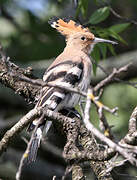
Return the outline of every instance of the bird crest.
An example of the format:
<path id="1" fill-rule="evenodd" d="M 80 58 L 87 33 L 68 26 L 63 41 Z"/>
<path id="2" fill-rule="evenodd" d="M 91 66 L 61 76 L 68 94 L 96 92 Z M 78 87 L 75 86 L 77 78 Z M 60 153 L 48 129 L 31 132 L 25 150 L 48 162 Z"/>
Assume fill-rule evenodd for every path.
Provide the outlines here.
<path id="1" fill-rule="evenodd" d="M 82 33 L 90 32 L 90 30 L 86 27 L 83 26 L 68 18 L 62 18 L 62 19 L 57 17 L 53 17 L 53 18 L 49 20 L 49 24 L 58 31 L 65 36 L 67 36 L 71 35 L 75 33 L 81 32 Z"/>

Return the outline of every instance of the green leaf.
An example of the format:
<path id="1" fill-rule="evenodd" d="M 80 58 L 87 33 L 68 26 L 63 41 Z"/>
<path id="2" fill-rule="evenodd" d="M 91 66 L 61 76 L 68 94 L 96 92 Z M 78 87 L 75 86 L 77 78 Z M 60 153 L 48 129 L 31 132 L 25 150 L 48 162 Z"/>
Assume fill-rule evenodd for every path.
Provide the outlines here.
<path id="1" fill-rule="evenodd" d="M 87 11 L 89 0 L 83 0 L 83 16 L 87 17 L 85 16 L 87 16 L 87 12 L 89 11 Z"/>
<path id="2" fill-rule="evenodd" d="M 100 54 L 98 46 L 96 45 L 94 48 L 94 49 L 91 54 L 91 55 L 93 59 L 96 63 L 93 62 L 92 64 L 93 66 L 93 72 L 95 76 L 96 74 L 97 65 L 100 59 Z"/>
<path id="3" fill-rule="evenodd" d="M 96 77 L 97 66 L 94 62 L 92 65 L 93 71 L 93 73 Z"/>
<path id="4" fill-rule="evenodd" d="M 110 34 L 108 35 L 123 43 L 127 45 L 127 42 L 119 35 L 115 32 L 111 30 L 109 30 Z"/>
<path id="5" fill-rule="evenodd" d="M 112 44 L 107 44 L 108 49 L 109 49 L 112 54 L 112 55 L 116 56 L 116 53 L 114 48 Z"/>
<path id="6" fill-rule="evenodd" d="M 130 23 L 122 23 L 124 24 L 119 24 L 111 26 L 109 29 L 110 30 L 116 33 L 120 33 L 126 29 L 126 28 L 130 26 Z"/>
<path id="7" fill-rule="evenodd" d="M 80 1 L 76 10 L 75 16 L 76 20 L 79 15 L 81 8 L 81 6 Z"/>
<path id="8" fill-rule="evenodd" d="M 87 16 L 87 12 L 89 11 L 87 11 L 89 0 L 79 0 L 78 3 L 78 7 L 77 7 L 75 16 L 77 19 L 78 15 L 79 17 L 80 11 L 85 18 Z"/>
<path id="9" fill-rule="evenodd" d="M 98 33 L 99 37 L 104 38 L 108 38 L 109 34 L 107 29 L 99 29 L 101 30 L 97 30 L 97 35 Z"/>
<path id="10" fill-rule="evenodd" d="M 109 7 L 103 7 L 105 8 L 101 8 L 96 11 L 92 14 L 90 18 L 89 23 L 93 24 L 97 24 L 103 21 L 109 16 L 110 12 Z"/>
<path id="11" fill-rule="evenodd" d="M 80 10 L 82 14 L 85 18 L 87 14 L 87 11 L 89 0 L 79 0 L 78 3 L 78 8 L 77 6 L 75 17 L 77 18 L 79 16 L 80 12 Z"/>
<path id="12" fill-rule="evenodd" d="M 100 50 L 104 60 L 105 58 L 106 60 L 107 47 L 108 46 L 104 43 L 100 43 L 98 44 L 97 44 Z"/>

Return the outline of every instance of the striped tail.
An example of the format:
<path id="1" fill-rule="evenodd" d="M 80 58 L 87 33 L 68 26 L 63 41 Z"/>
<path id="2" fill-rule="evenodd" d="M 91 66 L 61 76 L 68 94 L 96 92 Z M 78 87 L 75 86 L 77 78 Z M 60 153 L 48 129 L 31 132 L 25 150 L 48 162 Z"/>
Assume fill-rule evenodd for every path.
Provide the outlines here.
<path id="1" fill-rule="evenodd" d="M 32 136 L 33 136 L 32 139 L 31 141 L 30 139 L 30 144 L 29 153 L 27 158 L 27 162 L 30 163 L 36 161 L 38 149 L 39 148 L 42 137 L 44 127 L 45 127 L 45 131 L 46 133 L 44 134 L 47 134 L 49 129 L 50 129 L 51 125 L 52 125 L 52 121 L 46 121 L 35 130 L 36 124 L 35 126 L 32 121 L 32 124 L 28 127 L 28 131 L 32 131 L 34 129 L 35 132 L 34 133 Z"/>
<path id="2" fill-rule="evenodd" d="M 35 128 L 34 126 L 34 131 L 35 131 L 34 134 L 33 133 L 29 144 L 29 153 L 27 158 L 27 162 L 30 163 L 36 161 L 36 160 L 38 149 L 39 148 L 42 137 L 42 133 L 43 131 L 44 125 L 42 125 L 35 130 Z"/>

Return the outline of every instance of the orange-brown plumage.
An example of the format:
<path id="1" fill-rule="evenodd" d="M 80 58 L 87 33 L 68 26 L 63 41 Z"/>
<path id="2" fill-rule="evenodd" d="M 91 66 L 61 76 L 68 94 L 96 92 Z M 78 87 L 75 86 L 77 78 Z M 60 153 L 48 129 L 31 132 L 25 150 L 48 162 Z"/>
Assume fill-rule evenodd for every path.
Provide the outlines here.
<path id="1" fill-rule="evenodd" d="M 95 44 L 100 42 L 104 42 L 113 44 L 117 44 L 116 42 L 112 41 L 99 38 L 96 38 L 93 33 L 90 32 L 89 28 L 83 26 L 70 19 L 66 18 L 62 18 L 62 19 L 57 17 L 53 17 L 53 18 L 49 20 L 49 24 L 63 35 L 66 36 L 67 40 L 69 39 L 67 38 L 73 37 L 75 34 L 84 35 L 86 36 L 87 41 L 84 42 L 88 42 L 87 44 L 89 44 L 89 41 L 90 39 L 90 44 Z M 77 38 L 75 37 L 76 38 L 71 38 L 71 40 L 75 40 Z M 79 38 L 80 38 L 80 36 L 76 37 Z M 94 39 L 94 43 L 93 41 Z"/>
<path id="2" fill-rule="evenodd" d="M 54 27 L 56 29 L 62 34 L 66 36 L 72 35 L 72 34 L 80 32 L 82 33 L 86 33 L 87 32 L 91 34 L 90 30 L 86 27 L 84 27 L 81 25 L 72 20 L 68 19 L 63 19 L 55 17 L 53 18 L 48 22 L 52 25 L 50 26 Z"/>

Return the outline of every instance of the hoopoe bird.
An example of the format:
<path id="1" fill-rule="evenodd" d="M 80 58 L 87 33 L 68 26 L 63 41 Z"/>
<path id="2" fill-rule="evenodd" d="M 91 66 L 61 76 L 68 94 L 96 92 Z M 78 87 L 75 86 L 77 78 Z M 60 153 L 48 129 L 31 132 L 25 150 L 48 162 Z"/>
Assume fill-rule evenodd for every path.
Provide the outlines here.
<path id="1" fill-rule="evenodd" d="M 91 79 L 91 74 L 92 66 L 90 54 L 95 44 L 101 42 L 116 44 L 114 41 L 107 40 L 95 37 L 93 33 L 92 34 L 88 28 L 81 25 L 70 19 L 63 18 L 63 19 L 55 17 L 49 20 L 49 24 L 63 35 L 65 36 L 66 40 L 66 46 L 63 51 L 55 60 L 46 71 L 43 77 L 43 81 L 47 82 L 51 82 L 57 85 L 62 85 L 68 88 L 71 87 L 78 88 L 82 91 L 86 92 L 90 83 Z M 42 94 L 37 103 L 35 107 L 47 107 L 51 110 L 57 112 L 64 109 L 68 109 L 74 111 L 75 106 L 80 100 L 80 95 L 78 94 L 67 91 L 60 88 L 50 87 L 44 87 L 42 90 Z M 30 151 L 28 156 L 30 161 L 35 161 L 37 153 L 38 148 L 40 144 L 40 141 L 42 137 L 42 133 L 45 123 L 47 132 L 51 125 L 51 121 L 46 122 L 46 120 L 40 124 L 35 134 L 35 138 L 33 139 Z M 38 119 L 35 119 L 29 127 L 29 130 L 32 130 L 38 123 Z"/>

